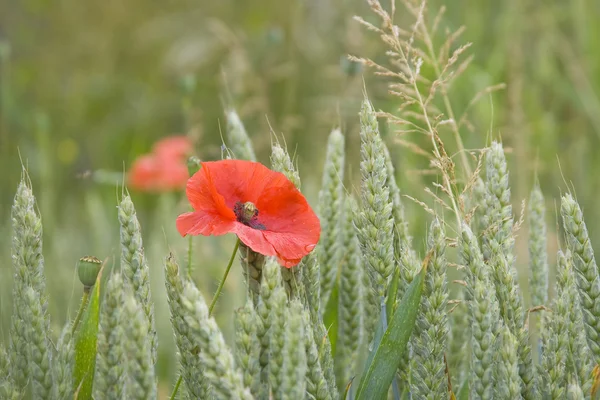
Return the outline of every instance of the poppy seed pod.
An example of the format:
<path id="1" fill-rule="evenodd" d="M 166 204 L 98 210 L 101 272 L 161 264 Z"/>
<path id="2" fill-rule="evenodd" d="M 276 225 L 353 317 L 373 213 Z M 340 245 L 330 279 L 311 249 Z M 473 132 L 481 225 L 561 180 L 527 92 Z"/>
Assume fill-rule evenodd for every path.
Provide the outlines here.
<path id="1" fill-rule="evenodd" d="M 95 284 L 96 280 L 102 266 L 102 262 L 97 258 L 93 256 L 87 256 L 80 258 L 78 264 L 78 275 L 81 282 L 85 288 L 90 288 Z"/>

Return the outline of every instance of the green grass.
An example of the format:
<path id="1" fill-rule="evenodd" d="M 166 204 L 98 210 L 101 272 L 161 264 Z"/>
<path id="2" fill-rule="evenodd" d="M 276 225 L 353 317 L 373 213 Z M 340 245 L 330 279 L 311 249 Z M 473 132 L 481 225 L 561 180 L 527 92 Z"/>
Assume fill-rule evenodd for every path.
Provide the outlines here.
<path id="1" fill-rule="evenodd" d="M 377 25 L 377 19 L 362 0 L 300 1 L 253 0 L 242 2 L 179 1 L 170 3 L 91 1 L 84 7 L 75 0 L 60 1 L 31 0 L 0 3 L 0 184 L 0 334 L 0 343 L 7 343 L 12 309 L 11 223 L 10 210 L 20 175 L 20 159 L 27 166 L 42 219 L 46 278 L 54 341 L 67 320 L 76 314 L 81 292 L 75 267 L 79 258 L 90 254 L 107 261 L 108 270 L 120 262 L 117 209 L 122 175 L 136 157 L 149 150 L 157 139 L 175 133 L 188 133 L 196 139 L 196 154 L 204 160 L 221 158 L 221 138 L 227 127 L 224 109 L 235 108 L 251 137 L 258 160 L 268 164 L 272 140 L 271 128 L 296 159 L 305 194 L 314 207 L 317 203 L 327 139 L 333 127 L 340 126 L 346 137 L 346 189 L 355 193 L 360 186 L 360 125 L 358 116 L 365 86 L 375 109 L 394 113 L 402 101 L 387 93 L 387 78 L 374 77 L 372 72 L 346 59 L 347 54 L 370 58 L 379 63 L 386 63 L 384 43 L 351 19 L 356 14 Z M 465 55 L 474 57 L 468 70 L 453 82 L 448 94 L 457 118 L 468 109 L 470 125 L 460 130 L 465 149 L 481 148 L 500 138 L 507 153 L 514 215 L 519 218 L 522 200 L 528 199 L 536 174 L 546 199 L 547 220 L 558 219 L 558 205 L 552 202 L 565 192 L 573 191 L 584 212 L 593 247 L 600 237 L 600 182 L 594 173 L 600 166 L 600 27 L 596 22 L 600 7 L 596 0 L 554 1 L 523 5 L 520 0 L 429 2 L 429 10 L 448 7 L 434 41 L 437 47 L 444 43 L 446 31 L 467 27 L 457 43 L 474 42 Z M 175 230 L 174 218 L 189 207 L 182 192 L 157 195 L 132 192 L 142 230 L 154 301 L 159 343 L 159 390 L 167 393 L 176 375 L 175 344 L 171 330 L 162 269 L 165 255 L 173 251 L 183 266 L 188 244 Z M 429 167 L 427 159 L 396 143 L 393 129 L 380 118 L 380 131 L 391 152 L 401 192 L 434 206 L 434 200 L 422 191 L 435 177 L 418 173 Z M 194 239 L 194 254 L 199 255 L 192 276 L 207 299 L 214 292 L 235 240 L 231 237 Z M 243 303 L 244 284 L 240 274 L 231 273 L 214 314 L 229 343 L 233 343 L 232 310 Z M 423 254 L 429 217 L 418 204 L 403 198 L 415 250 Z M 527 279 L 527 237 L 525 228 L 517 237 L 515 250 L 525 305 L 530 306 Z M 559 232 L 548 228 L 548 239 L 551 289 Z M 457 165 L 461 157 L 448 125 L 438 130 Z M 474 106 L 468 106 L 474 95 L 487 87 L 505 82 L 507 88 L 483 95 Z M 431 152 L 431 140 L 413 133 L 404 138 Z M 413 21 L 398 7 L 395 23 L 406 28 Z M 435 70 L 426 65 L 422 74 L 433 77 Z M 454 218 L 448 210 L 442 212 L 448 221 Z M 458 288 L 450 283 L 451 299 Z"/>

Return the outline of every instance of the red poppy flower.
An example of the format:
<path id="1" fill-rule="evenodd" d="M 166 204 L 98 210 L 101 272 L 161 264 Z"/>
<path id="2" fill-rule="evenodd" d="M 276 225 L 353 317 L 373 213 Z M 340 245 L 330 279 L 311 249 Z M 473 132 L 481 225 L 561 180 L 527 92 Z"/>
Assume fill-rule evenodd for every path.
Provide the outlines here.
<path id="1" fill-rule="evenodd" d="M 213 162 L 202 162 L 200 170 L 189 179 L 187 185 L 187 196 L 195 211 L 180 215 L 176 222 L 177 228 L 181 235 L 221 235 L 232 232 L 236 234 L 240 240 L 254 251 L 264 255 L 278 257 L 280 264 L 289 268 L 299 263 L 302 258 L 313 250 L 320 237 L 320 222 L 302 194 L 283 174 L 270 170 L 260 163 L 238 160 L 225 160 Z"/>
<path id="2" fill-rule="evenodd" d="M 185 186 L 189 176 L 186 161 L 187 156 L 192 153 L 192 143 L 187 137 L 181 136 L 176 136 L 163 139 L 156 143 L 153 148 L 153 152 L 142 156 L 135 161 L 129 173 L 129 185 L 135 189 L 145 191 L 157 191 L 157 192 L 181 189 Z"/>

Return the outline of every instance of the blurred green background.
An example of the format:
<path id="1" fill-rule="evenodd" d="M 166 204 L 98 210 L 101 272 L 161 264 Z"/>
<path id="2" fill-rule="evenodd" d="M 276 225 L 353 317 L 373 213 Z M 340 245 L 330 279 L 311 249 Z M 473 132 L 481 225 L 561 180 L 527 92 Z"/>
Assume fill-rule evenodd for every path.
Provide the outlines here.
<path id="1" fill-rule="evenodd" d="M 261 161 L 267 163 L 274 131 L 297 157 L 304 190 L 315 206 L 328 132 L 339 125 L 348 137 L 348 189 L 355 187 L 358 174 L 358 112 L 364 86 L 377 109 L 393 112 L 400 102 L 386 93 L 386 81 L 346 59 L 347 53 L 383 60 L 385 48 L 377 36 L 352 21 L 353 14 L 377 23 L 364 0 L 228 0 L 128 1 L 22 0 L 0 2 L 0 242 L 0 336 L 6 336 L 11 309 L 10 207 L 21 172 L 21 159 L 27 165 L 44 223 L 44 245 L 52 321 L 59 327 L 74 310 L 81 292 L 74 271 L 77 258 L 87 254 L 118 261 L 118 227 L 116 213 L 119 179 L 138 155 L 149 151 L 156 140 L 172 134 L 188 134 L 196 139 L 196 153 L 203 159 L 220 159 L 225 106 L 234 106 L 244 122 Z M 445 31 L 466 27 L 459 43 L 474 42 L 467 54 L 475 57 L 469 69 L 448 89 L 454 110 L 460 116 L 476 93 L 489 86 L 506 82 L 506 89 L 483 97 L 469 112 L 470 128 L 461 131 L 466 149 L 481 148 L 490 137 L 501 138 L 508 149 L 515 211 L 527 196 L 536 172 L 547 197 L 549 225 L 553 228 L 555 199 L 572 185 L 585 213 L 592 238 L 600 244 L 599 170 L 600 112 L 600 3 L 596 0 L 551 1 L 515 0 L 449 0 L 436 43 L 443 44 Z M 183 264 L 186 242 L 175 233 L 174 218 L 187 207 L 181 193 L 157 195 L 132 192 L 142 225 L 151 267 L 162 344 L 161 373 L 172 378 L 175 363 L 162 284 L 162 259 L 171 248 Z M 430 203 L 422 188 L 432 177 L 417 173 L 428 166 L 427 161 L 394 144 L 394 133 L 382 122 L 381 128 L 393 154 L 402 191 Z M 233 245 L 233 238 L 196 238 L 196 254 L 203 254 L 193 275 L 209 295 Z M 419 207 L 406 200 L 416 247 L 420 247 L 428 219 Z M 224 296 L 219 315 L 221 325 L 230 326 L 230 309 L 240 304 L 239 279 L 233 279 L 226 289 L 237 296 Z M 412 23 L 398 7 L 397 24 Z M 445 3 L 437 0 L 429 2 L 429 10 L 436 10 Z M 523 239 L 519 253 L 527 257 Z"/>

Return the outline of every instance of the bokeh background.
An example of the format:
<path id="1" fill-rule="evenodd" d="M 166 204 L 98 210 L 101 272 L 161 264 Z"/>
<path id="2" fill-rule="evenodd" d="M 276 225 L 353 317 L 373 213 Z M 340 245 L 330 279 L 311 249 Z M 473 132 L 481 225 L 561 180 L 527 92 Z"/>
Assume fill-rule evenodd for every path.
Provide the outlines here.
<path id="1" fill-rule="evenodd" d="M 136 157 L 150 150 L 156 140 L 176 133 L 193 136 L 197 155 L 206 160 L 220 158 L 225 107 L 235 107 L 248 130 L 260 160 L 266 163 L 275 134 L 296 157 L 306 195 L 315 206 L 328 132 L 339 125 L 348 137 L 347 189 L 355 188 L 358 176 L 358 111 L 365 88 L 378 110 L 393 111 L 400 101 L 386 94 L 386 81 L 347 59 L 348 53 L 383 60 L 385 48 L 377 36 L 352 20 L 354 14 L 377 23 L 364 0 L 228 0 L 128 1 L 22 0 L 0 2 L 0 323 L 0 338 L 6 337 L 11 310 L 10 207 L 21 172 L 21 161 L 28 167 L 44 225 L 44 252 L 53 323 L 59 328 L 75 312 L 81 289 L 75 275 L 76 259 L 89 253 L 118 264 L 118 228 L 116 209 L 122 178 Z M 433 0 L 428 3 L 431 10 L 446 6 L 437 43 L 444 42 L 444 32 L 466 27 L 458 43 L 474 42 L 467 55 L 473 56 L 471 67 L 451 85 L 449 95 L 456 113 L 460 116 L 476 93 L 491 85 L 505 83 L 507 88 L 484 97 L 469 111 L 470 128 L 461 132 L 467 149 L 481 148 L 492 138 L 501 138 L 509 152 L 514 207 L 518 213 L 536 174 L 547 197 L 548 221 L 552 229 L 556 220 L 555 205 L 561 192 L 573 187 L 584 211 L 595 247 L 600 249 L 600 178 L 600 24 L 600 3 L 596 0 L 549 1 Z M 161 346 L 160 372 L 166 392 L 176 370 L 162 280 L 162 259 L 172 249 L 183 263 L 186 242 L 175 233 L 174 218 L 187 207 L 182 193 L 150 194 L 131 191 L 144 232 L 157 308 Z M 427 160 L 395 144 L 395 136 L 382 119 L 380 128 L 393 153 L 402 192 L 431 203 L 422 186 L 433 179 L 418 172 L 428 167 Z M 233 237 L 195 239 L 196 264 L 193 278 L 211 295 L 234 241 Z M 230 309 L 240 305 L 242 283 L 238 278 L 229 281 L 217 315 L 222 326 L 231 327 Z M 406 200 L 416 247 L 422 246 L 428 218 L 418 206 Z M 397 22 L 401 27 L 405 17 L 399 8 Z M 526 264 L 526 252 L 521 244 L 521 264 Z"/>

